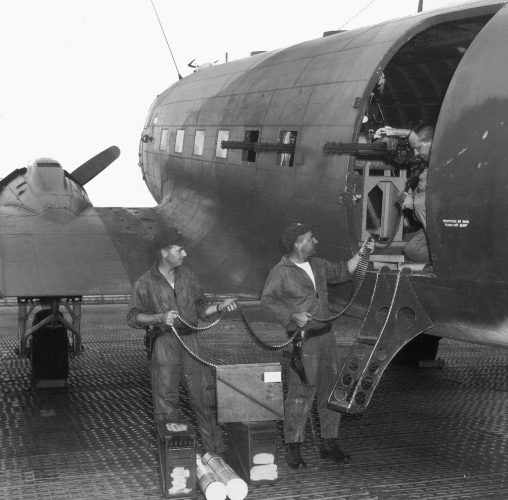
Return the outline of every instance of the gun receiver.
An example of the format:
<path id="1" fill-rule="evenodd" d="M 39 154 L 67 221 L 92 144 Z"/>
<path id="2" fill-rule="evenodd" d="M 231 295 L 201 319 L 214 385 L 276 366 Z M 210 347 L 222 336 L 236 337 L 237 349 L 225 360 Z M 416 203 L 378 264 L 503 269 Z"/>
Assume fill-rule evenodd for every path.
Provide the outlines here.
<path id="1" fill-rule="evenodd" d="M 384 127 L 377 130 L 373 135 L 373 142 L 358 143 L 327 142 L 324 146 L 323 150 L 325 154 L 350 155 L 362 160 L 378 161 L 382 161 L 388 164 L 392 164 L 398 168 L 407 167 L 415 161 L 413 150 L 409 142 L 410 129 L 396 129 L 389 127 Z"/>
<path id="2" fill-rule="evenodd" d="M 407 167 L 415 161 L 413 152 L 406 138 L 388 138 L 387 142 L 381 141 L 370 143 L 347 143 L 327 142 L 324 146 L 323 150 L 325 154 L 351 155 L 361 160 L 382 161 L 388 164 L 392 164 L 397 167 Z"/>

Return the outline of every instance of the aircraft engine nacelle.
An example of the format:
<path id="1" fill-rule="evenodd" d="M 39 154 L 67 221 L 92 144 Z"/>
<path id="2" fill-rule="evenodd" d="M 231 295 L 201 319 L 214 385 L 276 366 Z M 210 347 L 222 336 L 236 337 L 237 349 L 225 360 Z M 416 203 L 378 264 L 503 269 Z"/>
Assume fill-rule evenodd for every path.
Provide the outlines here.
<path id="1" fill-rule="evenodd" d="M 0 182 L 0 206 L 3 211 L 23 210 L 34 215 L 39 215 L 43 213 L 47 215 L 53 215 L 59 219 L 63 219 L 77 215 L 90 205 L 86 191 L 65 171 L 59 163 L 51 159 L 37 159 L 32 166 L 16 170 Z"/>

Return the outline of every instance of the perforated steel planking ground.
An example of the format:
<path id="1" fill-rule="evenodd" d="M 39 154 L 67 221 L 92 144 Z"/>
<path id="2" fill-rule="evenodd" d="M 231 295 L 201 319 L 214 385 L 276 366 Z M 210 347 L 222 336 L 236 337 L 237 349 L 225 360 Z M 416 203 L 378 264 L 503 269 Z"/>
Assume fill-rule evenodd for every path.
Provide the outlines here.
<path id="1" fill-rule="evenodd" d="M 248 500 L 423 499 L 508 498 L 508 351 L 442 340 L 439 355 L 447 362 L 443 370 L 394 367 L 388 371 L 367 413 L 359 418 L 344 418 L 341 433 L 343 446 L 352 456 L 351 464 L 339 466 L 319 458 L 313 433 L 318 427 L 315 414 L 313 429 L 309 425 L 303 453 L 310 467 L 297 473 L 288 470 L 282 457 L 284 449 L 281 432 L 277 446 L 281 456 L 278 482 L 273 486 L 257 486 L 250 489 Z M 16 358 L 16 310 L 12 307 L 0 307 L 1 400 L 0 405 L 0 499 L 143 499 L 159 497 L 159 478 L 155 441 L 151 418 L 151 400 L 146 360 L 141 331 L 130 330 L 125 324 L 126 305 L 89 305 L 84 307 L 83 328 L 84 353 L 72 361 L 68 390 L 36 391 L 31 387 L 29 362 Z M 234 363 L 278 359 L 279 354 L 260 350 L 249 337 L 238 320 L 234 318 L 222 323 L 203 338 L 205 356 L 220 362 Z M 274 342 L 283 341 L 280 331 L 267 329 L 264 339 Z"/>

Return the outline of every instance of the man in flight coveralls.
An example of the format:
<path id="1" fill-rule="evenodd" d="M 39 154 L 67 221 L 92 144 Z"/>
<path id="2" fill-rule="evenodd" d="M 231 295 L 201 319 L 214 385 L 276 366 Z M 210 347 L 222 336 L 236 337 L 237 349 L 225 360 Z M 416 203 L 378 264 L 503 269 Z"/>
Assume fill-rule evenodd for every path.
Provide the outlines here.
<path id="1" fill-rule="evenodd" d="M 328 303 L 328 294 L 327 285 L 350 280 L 360 260 L 360 254 L 365 248 L 373 251 L 374 243 L 368 239 L 363 245 L 359 252 L 346 262 L 333 263 L 324 259 L 314 257 L 318 241 L 309 225 L 301 223 L 292 223 L 282 233 L 280 243 L 284 254 L 281 260 L 273 267 L 268 276 L 262 294 L 262 304 L 273 312 L 291 336 L 298 330 L 304 330 L 304 339 L 299 359 L 293 359 L 288 372 L 288 391 L 285 402 L 284 436 L 287 447 L 286 459 L 289 466 L 294 469 L 306 466 L 301 454 L 300 446 L 304 439 L 304 428 L 316 394 L 317 399 L 322 441 L 320 447 L 320 457 L 332 459 L 340 463 L 350 459 L 339 447 L 338 437 L 340 414 L 327 408 L 327 400 L 337 375 L 337 350 L 335 337 L 330 324 L 317 321 L 313 318 L 326 318 L 331 316 Z"/>
<path id="2" fill-rule="evenodd" d="M 215 381 L 212 369 L 198 361 L 185 350 L 171 330 L 171 325 L 175 328 L 193 352 L 199 354 L 199 344 L 196 331 L 185 325 L 178 317 L 182 317 L 188 324 L 197 326 L 199 320 L 226 311 L 232 311 L 236 309 L 235 299 L 227 299 L 219 303 L 209 304 L 195 275 L 183 262 L 187 254 L 177 234 L 168 233 L 160 236 L 156 244 L 159 248 L 156 263 L 135 282 L 127 318 L 128 325 L 134 328 L 152 327 L 155 333 L 151 358 L 151 373 L 155 425 L 167 422 L 182 422 L 182 416 L 179 410 L 179 383 L 184 382 L 186 386 L 196 418 L 205 452 L 222 453 L 224 449 L 222 432 L 217 423 L 215 411 Z"/>

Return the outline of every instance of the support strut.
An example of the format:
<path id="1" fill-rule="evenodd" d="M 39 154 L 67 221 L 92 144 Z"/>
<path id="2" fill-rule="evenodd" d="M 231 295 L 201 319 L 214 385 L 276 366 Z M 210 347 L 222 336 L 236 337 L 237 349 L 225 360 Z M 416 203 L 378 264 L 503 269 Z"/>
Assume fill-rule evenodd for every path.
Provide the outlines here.
<path id="1" fill-rule="evenodd" d="M 412 286 L 410 270 L 403 270 L 396 273 L 385 268 L 376 273 L 370 273 L 363 286 L 371 290 L 371 299 L 358 336 L 343 364 L 328 401 L 329 407 L 334 410 L 351 414 L 357 414 L 365 411 L 384 372 L 392 359 L 401 348 L 419 334 L 431 328 L 433 324 L 420 302 Z"/>
<path id="2" fill-rule="evenodd" d="M 20 356 L 30 358 L 32 367 L 32 376 L 36 387 L 65 387 L 68 375 L 68 357 L 78 355 L 82 350 L 80 326 L 81 316 L 81 297 L 51 297 L 47 298 L 29 297 L 19 297 L 18 302 L 18 347 L 17 351 Z"/>

